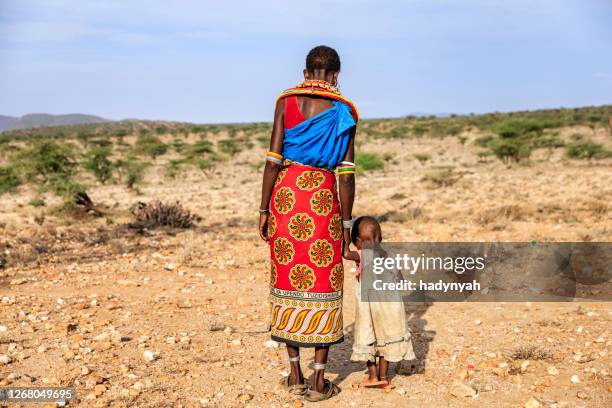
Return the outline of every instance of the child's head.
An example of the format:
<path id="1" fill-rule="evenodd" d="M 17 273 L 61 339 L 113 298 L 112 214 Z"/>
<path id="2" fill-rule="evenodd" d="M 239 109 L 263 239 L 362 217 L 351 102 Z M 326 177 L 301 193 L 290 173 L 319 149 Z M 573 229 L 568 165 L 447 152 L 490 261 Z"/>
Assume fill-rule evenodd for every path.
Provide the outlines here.
<path id="1" fill-rule="evenodd" d="M 369 244 L 380 243 L 382 240 L 382 233 L 380 225 L 374 217 L 368 216 L 363 216 L 355 219 L 351 232 L 351 240 L 357 249 L 361 249 L 363 245 Z"/>
<path id="2" fill-rule="evenodd" d="M 308 54 L 306 60 L 306 67 L 304 70 L 304 78 L 312 80 L 324 80 L 333 84 L 336 84 L 341 65 L 338 53 L 331 47 L 321 45 L 312 49 Z"/>

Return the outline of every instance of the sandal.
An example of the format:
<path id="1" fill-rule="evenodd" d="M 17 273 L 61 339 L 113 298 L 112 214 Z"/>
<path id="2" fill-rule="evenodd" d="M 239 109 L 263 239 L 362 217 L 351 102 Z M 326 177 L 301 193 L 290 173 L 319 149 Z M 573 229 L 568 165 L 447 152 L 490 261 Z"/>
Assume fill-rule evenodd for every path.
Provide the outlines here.
<path id="1" fill-rule="evenodd" d="M 369 381 L 369 380 L 368 376 L 361 382 L 361 387 L 368 388 L 379 388 L 384 385 L 388 383 L 387 382 L 382 380 L 374 381 Z"/>
<path id="2" fill-rule="evenodd" d="M 321 393 L 315 390 L 307 389 L 304 397 L 307 401 L 312 402 L 318 402 L 322 401 L 327 400 L 340 393 L 340 388 L 336 385 L 330 382 L 329 380 L 325 379 L 323 384 L 329 389 L 325 393 Z"/>
<path id="3" fill-rule="evenodd" d="M 285 390 L 291 394 L 300 396 L 305 394 L 308 388 L 308 385 L 306 381 L 303 382 L 305 383 L 289 385 L 290 376 L 283 378 L 282 378 L 280 382 L 280 385 L 285 388 Z"/>
<path id="4" fill-rule="evenodd" d="M 384 381 L 382 378 L 381 381 L 383 384 L 381 388 L 387 392 L 389 392 L 394 389 L 396 388 L 396 386 L 392 384 L 391 384 L 389 380 L 385 378 Z"/>

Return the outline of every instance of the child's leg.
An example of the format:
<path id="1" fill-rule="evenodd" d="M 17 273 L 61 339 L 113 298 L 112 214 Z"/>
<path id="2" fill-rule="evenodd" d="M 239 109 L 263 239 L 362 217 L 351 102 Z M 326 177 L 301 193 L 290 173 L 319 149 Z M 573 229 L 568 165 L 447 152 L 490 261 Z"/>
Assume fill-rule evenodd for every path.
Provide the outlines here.
<path id="1" fill-rule="evenodd" d="M 302 384 L 304 383 L 304 381 L 299 359 L 300 355 L 299 354 L 299 348 L 297 348 L 287 345 L 287 350 L 289 358 L 290 364 L 290 370 L 289 385 Z"/>
<path id="2" fill-rule="evenodd" d="M 379 377 L 380 381 L 384 383 L 383 388 L 387 391 L 391 390 L 392 389 L 396 387 L 392 385 L 391 385 L 389 381 L 388 376 L 389 362 L 382 357 L 380 357 L 379 364 Z"/>
<path id="3" fill-rule="evenodd" d="M 368 380 L 372 381 L 376 381 L 378 380 L 377 367 L 376 362 L 367 361 L 367 367 L 369 376 Z"/>
<path id="4" fill-rule="evenodd" d="M 380 357 L 379 362 L 379 379 L 382 380 L 387 380 L 388 374 L 389 363 L 383 358 L 385 357 Z"/>
<path id="5" fill-rule="evenodd" d="M 325 393 L 325 387 L 324 376 L 325 366 L 327 362 L 329 347 L 316 347 L 315 349 L 314 368 L 313 381 L 311 385 L 311 389 L 321 393 Z"/>
<path id="6" fill-rule="evenodd" d="M 362 381 L 362 386 L 369 388 L 378 387 L 384 384 L 378 377 L 376 360 L 372 361 L 367 361 L 367 365 L 369 377 Z M 376 359 L 376 357 L 373 358 Z"/>

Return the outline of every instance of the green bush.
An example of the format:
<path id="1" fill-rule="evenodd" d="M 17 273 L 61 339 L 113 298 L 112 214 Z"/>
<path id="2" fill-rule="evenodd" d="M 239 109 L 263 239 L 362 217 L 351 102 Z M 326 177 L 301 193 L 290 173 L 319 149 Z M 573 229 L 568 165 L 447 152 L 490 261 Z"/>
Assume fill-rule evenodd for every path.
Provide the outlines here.
<path id="1" fill-rule="evenodd" d="M 496 157 L 503 161 L 509 162 L 513 161 L 518 162 L 521 160 L 529 157 L 531 153 L 531 147 L 528 142 L 516 139 L 497 139 L 492 141 L 490 145 L 491 150 Z"/>
<path id="2" fill-rule="evenodd" d="M 237 140 L 233 139 L 223 139 L 218 142 L 218 146 L 220 151 L 231 156 L 232 156 L 240 152 L 242 149 Z"/>
<path id="3" fill-rule="evenodd" d="M 69 178 L 75 173 L 77 164 L 74 153 L 71 146 L 51 141 L 35 142 L 31 147 L 25 149 L 19 152 L 14 158 L 15 163 L 22 166 L 27 178 L 37 178 L 44 182 L 52 178 L 56 178 L 60 177 Z"/>
<path id="4" fill-rule="evenodd" d="M 144 179 L 144 172 L 149 165 L 149 163 L 144 162 L 134 157 L 129 157 L 125 160 L 119 160 L 115 163 L 115 167 L 119 170 L 120 174 L 125 174 L 125 182 L 128 188 L 132 189 Z"/>
<path id="5" fill-rule="evenodd" d="M 99 147 L 109 147 L 113 145 L 113 143 L 111 140 L 105 139 L 94 139 L 89 142 L 89 144 Z"/>
<path id="6" fill-rule="evenodd" d="M 177 159 L 179 160 L 171 160 L 166 164 L 165 169 L 165 176 L 173 179 L 177 177 L 177 176 L 180 172 L 182 168 L 186 163 L 186 160 L 182 159 Z"/>
<path id="7" fill-rule="evenodd" d="M 565 146 L 565 141 L 561 140 L 559 136 L 555 135 L 551 135 L 549 136 L 544 136 L 534 139 L 532 143 L 533 148 L 557 148 Z"/>
<path id="8" fill-rule="evenodd" d="M 378 154 L 374 153 L 359 153 L 359 151 L 356 155 L 355 162 L 358 168 L 359 169 L 364 171 L 375 170 L 384 168 L 384 162 L 382 158 Z"/>
<path id="9" fill-rule="evenodd" d="M 560 120 L 531 118 L 511 118 L 502 121 L 496 124 L 492 128 L 493 131 L 503 138 L 508 139 L 516 138 L 531 132 L 538 134 L 542 133 L 544 129 L 562 126 Z"/>
<path id="10" fill-rule="evenodd" d="M 566 157 L 573 159 L 599 159 L 608 157 L 612 157 L 612 152 L 605 149 L 602 145 L 598 144 L 589 141 L 587 142 L 579 143 L 568 145 L 566 149 Z"/>
<path id="11" fill-rule="evenodd" d="M 85 154 L 85 159 L 82 164 L 84 168 L 93 174 L 97 180 L 104 184 L 112 178 L 113 168 L 113 163 L 110 159 L 112 152 L 110 148 L 106 147 L 99 147 L 91 150 Z"/>
<path id="12" fill-rule="evenodd" d="M 207 140 L 199 140 L 191 146 L 191 153 L 195 155 L 200 155 L 206 153 L 212 153 L 214 152 L 214 148 L 213 143 Z"/>
<path id="13" fill-rule="evenodd" d="M 0 167 L 0 195 L 15 190 L 21 183 L 21 181 L 16 166 L 6 166 L 4 167 Z"/>
<path id="14" fill-rule="evenodd" d="M 414 156 L 418 161 L 422 164 L 431 159 L 431 155 L 427 153 L 415 153 Z"/>
<path id="15" fill-rule="evenodd" d="M 475 144 L 480 147 L 488 147 L 491 142 L 495 139 L 495 137 L 491 135 L 484 135 L 486 136 L 481 136 L 475 139 Z"/>
<path id="16" fill-rule="evenodd" d="M 36 198 L 31 199 L 28 204 L 34 207 L 41 207 L 46 205 L 46 204 L 43 198 L 38 197 Z"/>
<path id="17" fill-rule="evenodd" d="M 168 145 L 162 142 L 158 137 L 151 135 L 140 135 L 135 144 L 135 150 L 137 153 L 149 156 L 153 158 L 160 156 L 166 153 L 168 149 Z"/>

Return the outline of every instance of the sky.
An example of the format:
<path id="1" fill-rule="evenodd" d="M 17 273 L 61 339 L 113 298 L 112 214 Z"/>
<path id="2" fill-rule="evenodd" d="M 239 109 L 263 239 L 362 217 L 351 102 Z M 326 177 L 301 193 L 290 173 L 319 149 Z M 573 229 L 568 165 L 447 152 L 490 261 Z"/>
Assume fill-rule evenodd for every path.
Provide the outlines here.
<path id="1" fill-rule="evenodd" d="M 415 113 L 474 113 L 612 104 L 612 0 L 321 0 L 295 1 L 121 0 L 0 0 L 0 115 L 19 116 L 28 113 L 89 113 L 112 119 L 138 118 L 211 123 L 271 121 L 276 97 L 282 90 L 300 82 L 308 50 L 323 43 L 337 49 L 343 62 L 339 82 L 342 93 L 357 104 L 363 118 L 394 117 Z"/>

